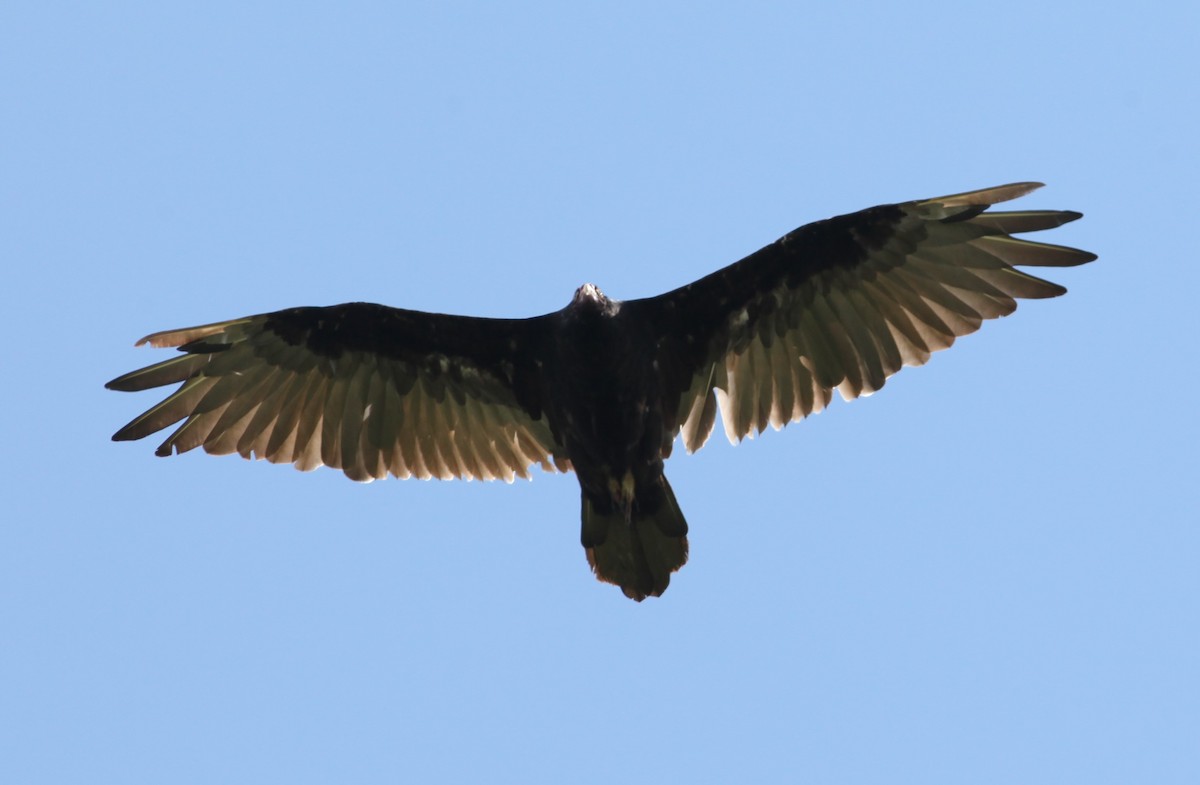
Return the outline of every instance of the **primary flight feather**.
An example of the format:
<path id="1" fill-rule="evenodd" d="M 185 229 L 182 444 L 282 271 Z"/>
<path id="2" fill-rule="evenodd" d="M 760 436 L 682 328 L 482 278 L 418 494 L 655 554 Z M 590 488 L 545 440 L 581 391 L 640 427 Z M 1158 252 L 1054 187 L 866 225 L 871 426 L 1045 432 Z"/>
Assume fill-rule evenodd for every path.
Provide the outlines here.
<path id="1" fill-rule="evenodd" d="M 848 400 L 877 390 L 904 365 L 920 365 L 987 320 L 1012 313 L 1019 298 L 1053 298 L 1066 290 L 1016 268 L 1074 266 L 1096 259 L 1092 253 L 1011 236 L 1056 227 L 1081 217 L 1078 212 L 1045 210 L 986 212 L 991 205 L 1025 195 L 1041 184 L 1019 183 L 955 195 L 877 207 L 803 226 L 727 268 L 660 296 L 623 302 L 609 299 L 595 286 L 585 283 L 563 310 L 529 319 L 490 319 L 427 313 L 364 303 L 296 308 L 146 336 L 138 344 L 178 348 L 183 354 L 108 382 L 110 390 L 135 391 L 179 383 L 177 391 L 115 433 L 114 440 L 137 439 L 178 424 L 156 452 L 162 456 L 202 447 L 210 453 L 262 458 L 308 470 L 325 464 L 361 481 L 387 477 L 505 479 L 529 476 L 529 467 L 575 472 L 582 488 L 582 543 L 595 574 L 636 600 L 660 595 L 687 558 L 687 525 L 662 468 L 678 434 L 689 453 L 704 445 L 719 414 L 730 441 L 805 417 L 827 406 L 835 389 Z"/>

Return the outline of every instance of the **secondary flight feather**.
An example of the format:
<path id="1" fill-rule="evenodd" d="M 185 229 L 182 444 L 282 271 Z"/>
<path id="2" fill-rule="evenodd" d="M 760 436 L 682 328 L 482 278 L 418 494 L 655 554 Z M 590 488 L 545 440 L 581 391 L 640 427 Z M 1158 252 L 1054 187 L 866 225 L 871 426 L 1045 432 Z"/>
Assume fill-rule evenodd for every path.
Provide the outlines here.
<path id="1" fill-rule="evenodd" d="M 131 392 L 179 383 L 173 394 L 116 432 L 114 440 L 135 440 L 176 425 L 155 453 L 162 457 L 195 449 L 292 464 L 303 471 L 327 465 L 360 482 L 385 477 L 505 479 L 529 476 L 530 467 L 575 472 L 582 490 L 582 544 L 594 573 L 637 601 L 664 593 L 672 573 L 686 563 L 688 526 L 662 469 L 678 435 L 689 453 L 703 447 L 719 416 L 731 442 L 823 410 L 836 390 L 847 400 L 875 391 L 905 365 L 916 366 L 989 320 L 1012 313 L 1018 299 L 1056 297 L 1066 289 L 1017 268 L 1074 266 L 1096 259 L 1092 253 L 1012 236 L 1054 228 L 1082 216 L 1056 210 L 988 211 L 992 205 L 1022 196 L 1041 184 L 1019 183 L 959 194 L 877 207 L 803 226 L 741 260 L 688 285 L 656 297 L 620 302 L 585 283 L 561 311 L 526 319 L 491 319 L 428 313 L 363 303 L 291 309 L 152 334 L 137 343 L 178 348 L 182 354 L 108 382 L 107 388 Z"/>

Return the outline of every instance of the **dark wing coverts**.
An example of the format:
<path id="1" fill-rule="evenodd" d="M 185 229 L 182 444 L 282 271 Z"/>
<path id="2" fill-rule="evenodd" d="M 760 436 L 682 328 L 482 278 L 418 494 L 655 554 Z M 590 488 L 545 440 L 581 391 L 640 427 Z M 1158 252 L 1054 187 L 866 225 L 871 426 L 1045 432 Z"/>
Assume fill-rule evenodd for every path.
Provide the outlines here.
<path id="1" fill-rule="evenodd" d="M 688 452 L 701 448 L 715 423 L 718 396 L 726 434 L 734 443 L 771 425 L 777 428 L 825 408 L 836 388 L 846 400 L 875 392 L 904 365 L 923 365 L 932 354 L 980 327 L 983 321 L 1012 313 L 1018 298 L 1046 298 L 1064 294 L 1065 288 L 1018 270 L 1014 266 L 1073 266 L 1096 259 L 1092 253 L 1014 238 L 1008 234 L 1050 229 L 1081 217 L 1079 213 L 1064 211 L 982 212 L 992 204 L 1022 196 L 1041 184 L 1020 183 L 973 192 L 874 208 L 803 226 L 733 265 L 665 295 L 627 303 L 658 322 L 658 360 L 669 398 L 665 406 L 676 415 L 668 440 L 680 429 Z"/>
<path id="2" fill-rule="evenodd" d="M 201 447 L 213 454 L 237 453 L 309 470 L 321 465 L 342 469 L 352 479 L 364 481 L 386 476 L 497 479 L 527 478 L 529 466 L 569 468 L 557 451 L 543 412 L 534 375 L 515 350 L 538 338 L 537 320 L 482 319 L 412 312 L 360 302 L 324 308 L 298 308 L 197 327 L 153 334 L 138 342 L 160 347 L 178 346 L 184 354 L 113 380 L 107 387 L 129 392 L 182 382 L 176 393 L 120 430 L 113 439 L 137 439 L 183 421 L 158 449 L 159 456 Z"/>

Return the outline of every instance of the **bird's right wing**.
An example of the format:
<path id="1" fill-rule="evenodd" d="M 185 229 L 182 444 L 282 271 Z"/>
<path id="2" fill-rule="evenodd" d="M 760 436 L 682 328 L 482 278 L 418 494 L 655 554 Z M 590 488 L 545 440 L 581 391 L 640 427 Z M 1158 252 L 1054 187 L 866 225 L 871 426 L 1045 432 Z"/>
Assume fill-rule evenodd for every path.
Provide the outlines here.
<path id="1" fill-rule="evenodd" d="M 386 476 L 497 479 L 527 478 L 530 465 L 567 471 L 569 464 L 552 435 L 542 407 L 538 370 L 530 359 L 544 333 L 540 318 L 521 320 L 484 319 L 415 312 L 361 302 L 322 308 L 298 308 L 148 336 L 138 343 L 180 348 L 181 355 L 115 379 L 106 385 L 110 390 L 135 391 L 181 382 L 178 391 L 116 432 L 114 440 L 138 439 L 183 421 L 156 451 L 160 457 L 201 447 L 213 454 L 237 453 L 307 470 L 323 465 L 341 469 L 351 479 L 365 481 Z"/>
<path id="2" fill-rule="evenodd" d="M 655 334 L 661 336 L 657 352 L 667 411 L 675 414 L 667 438 L 680 431 L 689 453 L 704 445 L 715 422 L 718 398 L 727 436 L 734 442 L 772 425 L 777 428 L 825 408 L 836 388 L 848 400 L 881 389 L 886 379 L 906 365 L 918 366 L 988 320 L 1013 312 L 1018 298 L 1046 298 L 1065 293 L 1062 287 L 1019 270 L 1017 266 L 1052 267 L 1079 265 L 1097 258 L 1085 251 L 1014 238 L 1012 234 L 1053 228 L 1081 217 L 1077 212 L 1044 210 L 985 212 L 993 203 L 1011 200 L 1039 187 L 1037 183 L 1020 183 L 977 191 L 874 208 L 803 226 L 736 263 L 670 293 L 627 304 L 655 323 Z"/>

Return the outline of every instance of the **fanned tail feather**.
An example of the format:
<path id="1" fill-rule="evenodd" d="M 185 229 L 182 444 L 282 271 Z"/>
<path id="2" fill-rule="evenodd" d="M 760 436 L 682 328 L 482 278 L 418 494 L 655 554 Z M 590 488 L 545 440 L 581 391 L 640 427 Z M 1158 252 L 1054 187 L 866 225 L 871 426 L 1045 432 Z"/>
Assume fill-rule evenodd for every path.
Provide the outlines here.
<path id="1" fill-rule="evenodd" d="M 607 514 L 599 512 L 585 494 L 582 505 L 583 541 L 588 561 L 598 579 L 619 586 L 627 597 L 640 602 L 648 596 L 661 596 L 668 587 L 671 573 L 678 570 L 686 563 L 688 555 L 687 525 L 665 476 L 662 480 L 663 501 L 653 513 L 640 512 L 635 508 L 627 522 L 624 512 L 618 508 Z"/>

